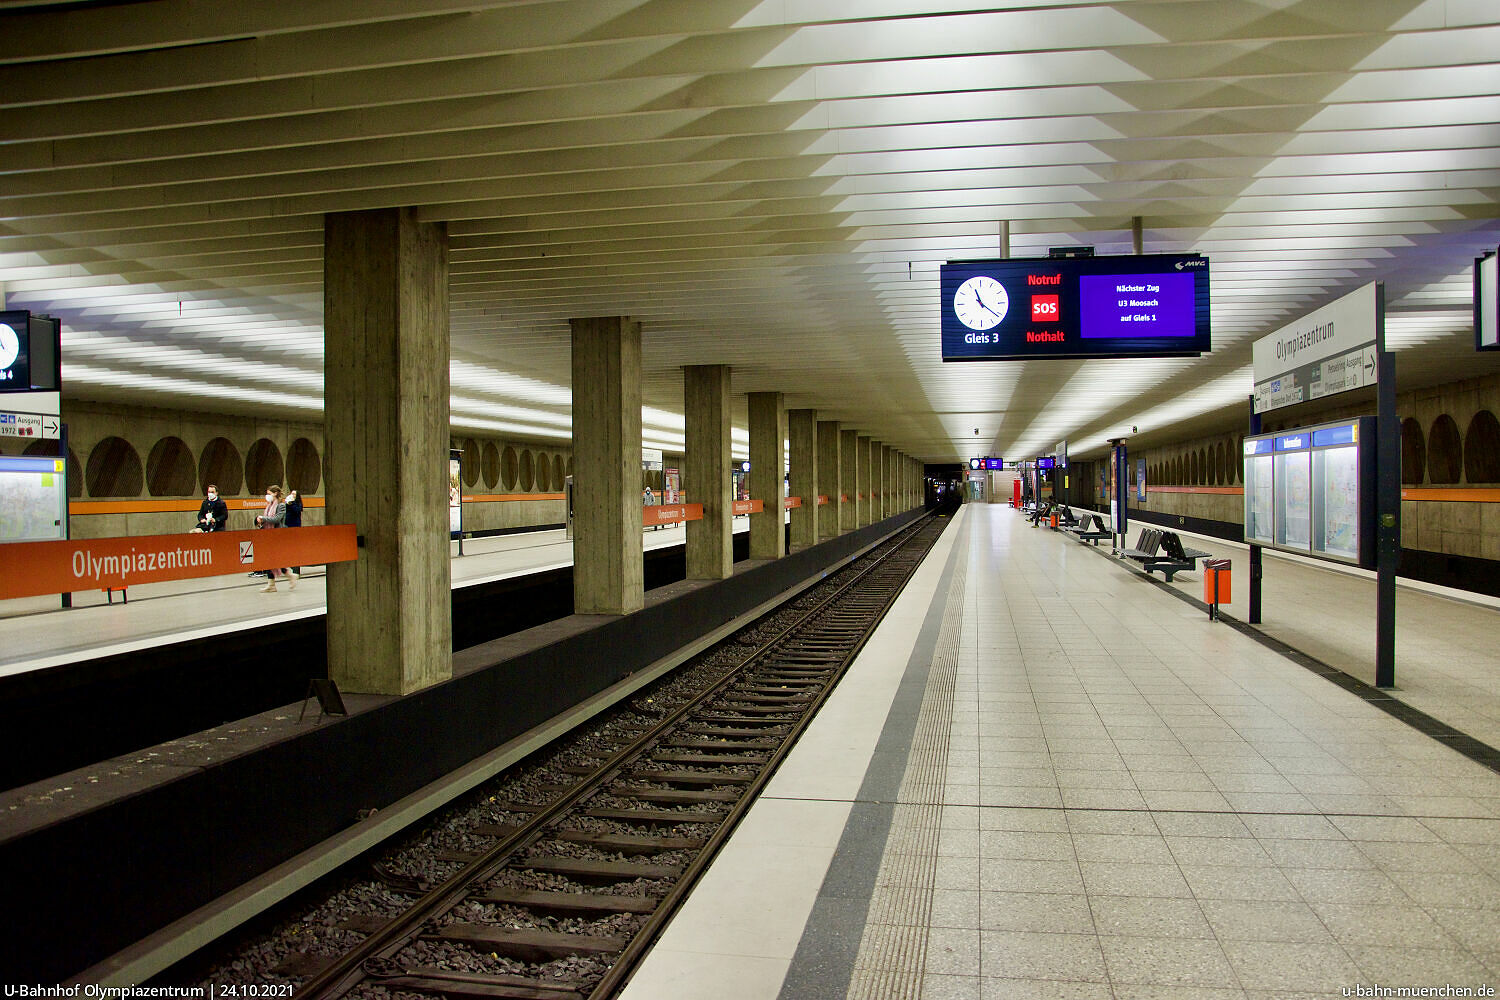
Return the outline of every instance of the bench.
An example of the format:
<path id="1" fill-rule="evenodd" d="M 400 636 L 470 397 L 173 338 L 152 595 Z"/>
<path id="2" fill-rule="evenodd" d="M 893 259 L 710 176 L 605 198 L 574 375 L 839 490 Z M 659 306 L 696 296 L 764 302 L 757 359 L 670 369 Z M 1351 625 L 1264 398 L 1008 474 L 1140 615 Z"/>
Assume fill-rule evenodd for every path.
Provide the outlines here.
<path id="1" fill-rule="evenodd" d="M 1137 547 L 1123 551 L 1124 556 L 1141 563 L 1148 574 L 1158 570 L 1162 571 L 1166 581 L 1171 582 L 1176 571 L 1194 571 L 1198 559 L 1210 557 L 1210 553 L 1184 547 L 1179 536 L 1174 532 L 1165 532 L 1151 527 L 1143 531 L 1137 542 Z"/>
<path id="2" fill-rule="evenodd" d="M 1098 546 L 1100 539 L 1113 539 L 1113 533 L 1106 529 L 1103 517 L 1098 514 L 1094 514 L 1067 529 L 1080 540 Z"/>

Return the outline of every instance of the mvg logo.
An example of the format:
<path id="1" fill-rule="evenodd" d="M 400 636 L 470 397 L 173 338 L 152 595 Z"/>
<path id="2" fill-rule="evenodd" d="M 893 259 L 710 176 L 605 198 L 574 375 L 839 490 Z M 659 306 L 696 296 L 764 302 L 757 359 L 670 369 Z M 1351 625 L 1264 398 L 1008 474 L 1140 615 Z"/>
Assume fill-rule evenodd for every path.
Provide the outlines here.
<path id="1" fill-rule="evenodd" d="M 239 544 L 239 559 L 242 564 L 248 564 L 254 562 L 254 545 L 253 541 L 241 541 Z"/>

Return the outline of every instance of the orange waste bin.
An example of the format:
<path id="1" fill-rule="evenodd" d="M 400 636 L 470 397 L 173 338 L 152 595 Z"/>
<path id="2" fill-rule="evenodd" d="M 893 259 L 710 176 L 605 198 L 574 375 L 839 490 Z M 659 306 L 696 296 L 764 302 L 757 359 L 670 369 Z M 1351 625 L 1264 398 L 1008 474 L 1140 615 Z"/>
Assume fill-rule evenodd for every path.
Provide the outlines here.
<path id="1" fill-rule="evenodd" d="M 1226 559 L 1204 560 L 1203 567 L 1204 602 L 1209 605 L 1210 618 L 1217 618 L 1217 606 L 1231 602 L 1231 560 Z"/>
<path id="2" fill-rule="evenodd" d="M 1055 529 L 1059 527 L 1059 516 L 1056 512 L 1050 515 L 1050 526 Z"/>

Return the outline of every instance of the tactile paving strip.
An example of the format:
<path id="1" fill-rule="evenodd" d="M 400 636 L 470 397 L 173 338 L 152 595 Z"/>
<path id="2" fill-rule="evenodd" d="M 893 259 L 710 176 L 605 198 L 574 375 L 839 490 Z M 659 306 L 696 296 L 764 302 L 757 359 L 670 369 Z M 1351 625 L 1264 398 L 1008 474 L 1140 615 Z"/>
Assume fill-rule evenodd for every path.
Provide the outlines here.
<path id="1" fill-rule="evenodd" d="M 964 605 L 966 560 L 959 560 L 947 592 L 943 618 L 912 741 L 909 763 L 902 780 L 855 964 L 851 974 L 847 996 L 852 1000 L 919 999 L 923 982 L 945 788 Z"/>

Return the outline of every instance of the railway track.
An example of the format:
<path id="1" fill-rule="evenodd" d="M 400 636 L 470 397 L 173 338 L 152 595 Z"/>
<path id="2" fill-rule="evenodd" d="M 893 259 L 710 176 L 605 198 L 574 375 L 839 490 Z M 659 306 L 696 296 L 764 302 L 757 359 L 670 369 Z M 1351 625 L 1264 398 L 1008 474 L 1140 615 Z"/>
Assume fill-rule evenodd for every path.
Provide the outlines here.
<path id="1" fill-rule="evenodd" d="M 341 928 L 363 937 L 359 944 L 302 982 L 296 995 L 311 998 L 412 994 L 540 1000 L 601 1000 L 617 992 L 857 654 L 947 522 L 927 517 L 825 583 L 823 592 L 788 623 L 751 626 L 737 641 L 751 651 L 694 694 L 637 695 L 628 721 L 616 726 L 614 745 L 595 745 L 551 771 L 558 778 L 531 788 L 530 801 L 490 801 L 498 821 L 471 827 L 463 848 L 440 851 L 435 860 L 457 869 L 438 883 L 381 865 L 376 874 L 385 889 L 412 901 L 396 916 L 352 917 Z M 502 965 L 507 971 L 467 968 L 450 958 L 468 952 Z M 546 973 L 515 974 L 518 964 Z M 570 979 L 568 962 L 579 962 L 578 976 Z"/>

